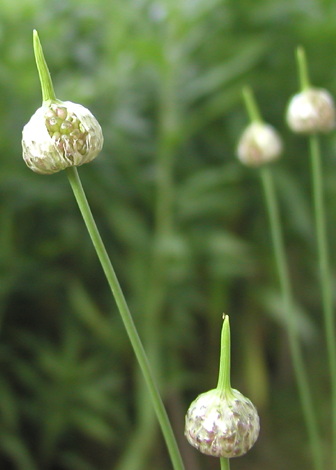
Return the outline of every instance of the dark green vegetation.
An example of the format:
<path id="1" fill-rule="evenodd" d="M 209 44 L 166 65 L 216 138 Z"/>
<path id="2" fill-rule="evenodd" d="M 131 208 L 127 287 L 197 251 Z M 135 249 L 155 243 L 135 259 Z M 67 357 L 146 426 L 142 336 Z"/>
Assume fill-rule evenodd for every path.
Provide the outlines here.
<path id="1" fill-rule="evenodd" d="M 79 170 L 86 192 L 152 362 L 177 433 L 188 470 L 219 469 L 219 461 L 196 453 L 182 436 L 185 409 L 198 394 L 216 386 L 222 311 L 230 315 L 232 332 L 232 384 L 259 406 L 263 430 L 255 448 L 245 457 L 231 462 L 232 470 L 311 468 L 306 436 L 294 384 L 265 208 L 258 172 L 243 168 L 235 156 L 236 143 L 247 121 L 240 90 L 248 83 L 253 87 L 264 118 L 276 126 L 285 140 L 284 158 L 273 166 L 284 223 L 295 297 L 298 302 L 297 327 L 306 355 L 322 424 L 329 415 L 327 367 L 321 314 L 311 200 L 308 151 L 305 139 L 291 135 L 283 121 L 287 100 L 298 88 L 294 51 L 299 43 L 306 49 L 312 82 L 336 94 L 336 5 L 332 1 L 268 0 L 147 0 L 21 1 L 4 0 L 0 7 L 0 135 L 1 157 L 0 186 L 0 302 L 1 323 L 0 358 L 0 468 L 24 470 L 167 470 L 171 467 L 117 311 L 64 174 L 40 176 L 28 171 L 21 157 L 21 130 L 42 100 L 31 41 L 33 27 L 39 31 L 58 98 L 83 104 L 95 114 L 104 130 L 105 144 L 100 158 Z M 322 139 L 331 252 L 335 252 L 336 133 Z M 328 454 L 329 427 L 323 426 L 324 443 Z"/>

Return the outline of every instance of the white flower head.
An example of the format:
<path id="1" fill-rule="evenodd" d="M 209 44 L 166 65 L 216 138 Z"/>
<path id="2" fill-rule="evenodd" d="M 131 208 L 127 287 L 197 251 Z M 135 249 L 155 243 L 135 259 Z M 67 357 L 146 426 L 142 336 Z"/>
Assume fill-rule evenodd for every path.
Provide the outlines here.
<path id="1" fill-rule="evenodd" d="M 309 88 L 293 96 L 290 101 L 287 111 L 287 122 L 290 128 L 293 132 L 307 134 L 321 132 L 325 133 L 330 131 L 335 128 L 335 107 L 333 98 L 327 90 L 315 88 Z"/>
<path id="2" fill-rule="evenodd" d="M 278 158 L 282 151 L 282 142 L 280 137 L 276 130 L 271 125 L 260 122 L 252 122 L 245 130 L 240 138 L 237 151 L 238 157 L 242 163 L 248 166 L 256 167 L 274 160 Z"/>
<path id="3" fill-rule="evenodd" d="M 64 102 L 58 101 L 52 102 L 45 102 L 35 113 L 24 127 L 22 137 L 23 157 L 28 167 L 36 173 L 45 174 L 51 174 L 72 166 L 79 166 L 95 159 L 103 147 L 103 137 L 101 128 L 98 122 L 91 112 L 80 104 L 76 104 L 69 101 Z"/>
<path id="4" fill-rule="evenodd" d="M 188 410 L 185 422 L 185 435 L 190 444 L 204 454 L 216 457 L 232 458 L 241 456 L 248 452 L 257 440 L 260 429 L 259 417 L 256 409 L 250 400 L 235 389 L 231 389 L 229 394 L 222 394 L 218 389 L 214 389 L 200 395 L 193 401 Z"/>

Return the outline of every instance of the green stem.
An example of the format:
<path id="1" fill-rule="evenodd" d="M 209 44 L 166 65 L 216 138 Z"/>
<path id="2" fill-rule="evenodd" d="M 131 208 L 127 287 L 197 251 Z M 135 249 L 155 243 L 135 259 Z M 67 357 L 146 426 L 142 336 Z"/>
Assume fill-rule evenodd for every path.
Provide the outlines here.
<path id="1" fill-rule="evenodd" d="M 262 123 L 263 121 L 252 91 L 253 90 L 249 87 L 247 86 L 243 88 L 243 95 L 246 107 L 249 117 L 252 123 L 253 122 Z"/>
<path id="2" fill-rule="evenodd" d="M 290 281 L 289 271 L 285 252 L 283 236 L 279 213 L 278 205 L 272 175 L 269 168 L 263 167 L 260 171 L 266 200 L 275 257 L 283 300 L 283 307 L 286 317 L 288 337 L 296 380 L 304 418 L 307 429 L 315 470 L 322 470 L 323 466 L 322 446 L 320 440 L 318 428 L 318 424 L 305 366 L 296 330 L 294 310 L 294 305 Z"/>
<path id="3" fill-rule="evenodd" d="M 313 134 L 309 139 L 310 147 L 312 173 L 314 205 L 315 215 L 317 244 L 318 252 L 322 300 L 325 330 L 331 381 L 332 409 L 333 448 L 334 456 L 333 454 L 335 469 L 336 467 L 336 355 L 335 332 L 335 324 L 333 302 L 333 296 L 329 260 L 329 254 L 327 238 L 325 210 L 324 205 L 321 157 L 318 136 Z"/>
<path id="4" fill-rule="evenodd" d="M 221 470 L 230 470 L 230 459 L 222 458 L 220 458 L 220 462 Z"/>
<path id="5" fill-rule="evenodd" d="M 174 470 L 184 470 L 184 466 L 182 460 L 170 422 L 148 362 L 147 357 L 138 334 L 123 293 L 106 250 L 96 225 L 86 197 L 76 168 L 72 166 L 66 170 L 68 178 L 81 213 L 92 241 L 110 287 L 114 297 L 130 341 L 142 372 L 143 376 L 148 388 L 149 396 L 152 402 L 155 412 L 163 433 L 173 466 Z"/>
<path id="6" fill-rule="evenodd" d="M 328 355 L 329 367 L 331 384 L 332 426 L 332 436 L 333 460 L 334 468 L 336 468 L 336 352 L 335 329 L 335 324 L 333 308 L 333 298 L 330 275 L 329 258 L 326 230 L 326 220 L 324 206 L 322 168 L 319 141 L 317 135 L 311 135 L 309 139 L 312 175 L 313 191 L 317 244 L 319 263 L 321 289 L 324 320 Z M 297 59 L 301 89 L 304 90 L 310 87 L 307 63 L 303 48 L 298 48 L 297 53 Z"/>
<path id="7" fill-rule="evenodd" d="M 230 374 L 230 328 L 229 319 L 228 315 L 225 315 L 224 318 L 221 335 L 221 347 L 220 358 L 219 377 L 217 387 L 217 389 L 223 392 L 224 394 L 231 391 Z"/>
<path id="8" fill-rule="evenodd" d="M 36 63 L 40 80 L 42 92 L 42 102 L 51 101 L 57 101 L 53 86 L 52 81 L 48 67 L 44 56 L 42 47 L 39 38 L 38 34 L 35 29 L 33 32 L 33 44 Z"/>

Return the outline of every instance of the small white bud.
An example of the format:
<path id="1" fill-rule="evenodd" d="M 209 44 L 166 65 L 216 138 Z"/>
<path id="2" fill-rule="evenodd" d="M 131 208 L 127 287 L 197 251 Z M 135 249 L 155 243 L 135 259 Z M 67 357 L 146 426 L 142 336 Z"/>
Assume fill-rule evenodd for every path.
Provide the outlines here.
<path id="1" fill-rule="evenodd" d="M 22 137 L 23 157 L 28 167 L 36 173 L 45 174 L 51 174 L 72 166 L 79 166 L 95 159 L 103 147 L 103 137 L 100 125 L 90 111 L 81 105 L 67 101 L 65 102 L 57 101 L 44 103 L 35 113 L 24 127 Z"/>
<path id="2" fill-rule="evenodd" d="M 249 451 L 256 441 L 258 437 L 260 429 L 259 417 L 256 409 L 250 400 L 234 389 L 230 389 L 229 393 L 223 394 L 219 389 L 214 389 L 200 395 L 193 401 L 188 410 L 185 423 L 185 435 L 190 444 L 203 453 L 211 456 L 229 458 L 242 456 Z"/>
<path id="3" fill-rule="evenodd" d="M 282 151 L 282 142 L 280 137 L 276 130 L 271 125 L 259 122 L 253 122 L 246 128 L 241 137 L 238 145 L 237 154 L 240 161 L 248 166 L 256 167 L 274 160 L 278 158 Z"/>
<path id="4" fill-rule="evenodd" d="M 292 131 L 298 133 L 309 134 L 319 132 L 330 132 L 335 126 L 335 107 L 333 99 L 329 92 L 323 89 L 311 88 L 294 95 L 291 99 L 287 111 L 287 123 Z"/>

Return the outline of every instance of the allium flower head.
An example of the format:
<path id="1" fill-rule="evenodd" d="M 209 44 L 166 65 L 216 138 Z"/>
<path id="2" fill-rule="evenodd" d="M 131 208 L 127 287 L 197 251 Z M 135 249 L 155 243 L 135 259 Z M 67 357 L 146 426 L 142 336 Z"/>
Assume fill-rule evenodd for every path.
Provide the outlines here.
<path id="1" fill-rule="evenodd" d="M 216 388 L 200 395 L 192 402 L 187 412 L 185 420 L 185 435 L 189 443 L 201 452 L 208 455 L 221 458 L 230 458 L 242 456 L 251 449 L 258 437 L 260 429 L 259 417 L 257 411 L 252 402 L 237 390 L 231 388 L 230 381 L 230 329 L 228 316 L 225 316 L 222 329 L 220 363 L 218 383 Z"/>
<path id="2" fill-rule="evenodd" d="M 24 127 L 22 137 L 23 157 L 28 167 L 39 174 L 51 174 L 72 166 L 78 166 L 91 161 L 98 155 L 102 148 L 103 142 L 102 130 L 98 122 L 89 110 L 82 106 L 68 101 L 64 102 L 57 101 L 42 105 L 35 113 Z"/>
<path id="3" fill-rule="evenodd" d="M 242 456 L 251 449 L 258 437 L 260 428 L 258 413 L 251 401 L 235 389 L 231 389 L 230 393 L 226 396 L 222 394 L 219 390 L 215 389 L 198 396 L 192 403 L 189 408 L 186 416 L 185 429 L 185 435 L 190 444 L 203 453 L 212 456 L 229 458 Z"/>
<path id="4" fill-rule="evenodd" d="M 331 131 L 335 126 L 335 107 L 333 98 L 327 90 L 310 87 L 292 97 L 287 110 L 287 123 L 292 131 L 298 133 L 309 134 L 321 132 L 324 133 Z"/>
<path id="5" fill-rule="evenodd" d="M 22 137 L 23 158 L 29 168 L 40 174 L 51 174 L 72 166 L 78 166 L 91 161 L 99 154 L 103 145 L 103 137 L 101 127 L 90 111 L 81 105 L 73 103 L 69 101 L 63 102 L 56 98 L 48 68 L 43 53 L 37 32 L 34 30 L 34 51 L 42 89 L 43 103 L 24 127 Z"/>
<path id="6" fill-rule="evenodd" d="M 271 125 L 261 122 L 252 122 L 244 131 L 239 141 L 237 151 L 238 157 L 242 162 L 248 166 L 256 167 L 274 160 L 278 158 L 282 151 L 282 142 L 280 137 L 276 130 Z"/>

